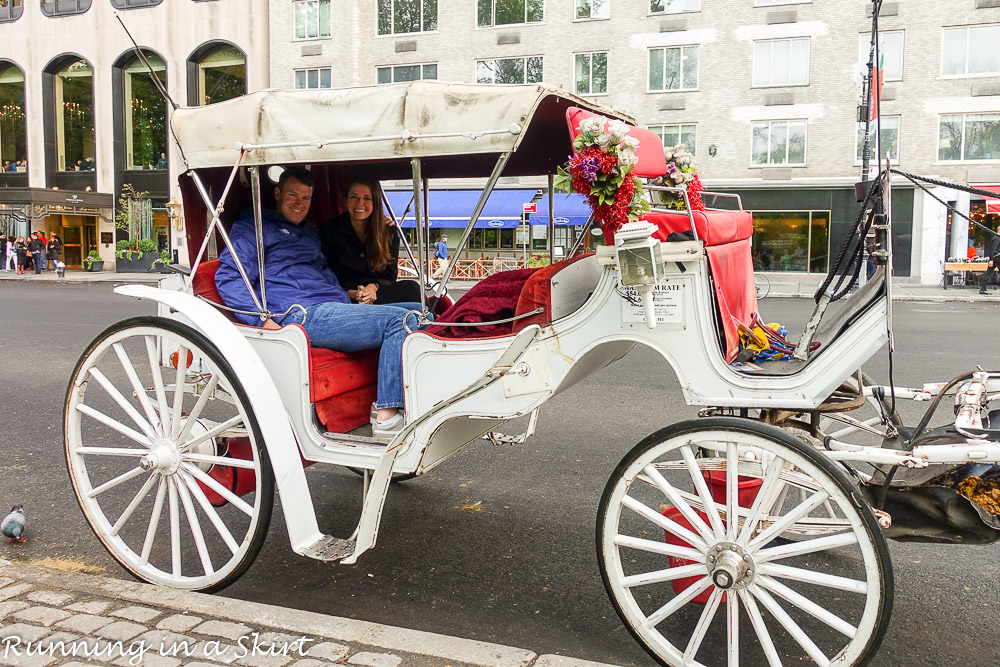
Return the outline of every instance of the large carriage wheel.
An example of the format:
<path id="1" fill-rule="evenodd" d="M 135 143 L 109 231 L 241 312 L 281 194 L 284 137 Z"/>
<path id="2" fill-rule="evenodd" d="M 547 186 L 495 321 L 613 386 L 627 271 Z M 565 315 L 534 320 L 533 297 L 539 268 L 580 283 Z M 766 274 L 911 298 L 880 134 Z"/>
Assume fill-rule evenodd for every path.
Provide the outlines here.
<path id="1" fill-rule="evenodd" d="M 893 599 L 893 581 L 887 545 L 869 508 L 843 471 L 817 451 L 779 429 L 747 420 L 721 417 L 680 423 L 656 432 L 637 445 L 620 463 L 604 490 L 597 523 L 598 557 L 607 592 L 626 626 L 651 655 L 668 665 L 779 665 L 811 660 L 819 664 L 861 665 L 877 651 L 888 623 Z M 791 530 L 798 538 L 793 542 L 777 539 Z"/>
<path id="2" fill-rule="evenodd" d="M 80 507 L 98 538 L 121 565 L 140 580 L 189 590 L 218 591 L 233 582 L 249 567 L 263 544 L 273 508 L 274 481 L 270 463 L 245 392 L 228 363 L 206 337 L 185 324 L 158 317 L 137 317 L 120 322 L 103 331 L 91 344 L 77 363 L 67 394 L 64 428 L 67 466 Z"/>

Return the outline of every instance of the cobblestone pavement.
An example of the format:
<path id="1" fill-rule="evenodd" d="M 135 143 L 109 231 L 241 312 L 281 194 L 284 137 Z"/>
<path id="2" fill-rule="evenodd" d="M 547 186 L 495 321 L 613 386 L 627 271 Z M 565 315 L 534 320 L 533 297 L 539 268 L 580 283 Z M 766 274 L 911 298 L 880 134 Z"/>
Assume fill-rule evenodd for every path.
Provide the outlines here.
<path id="1" fill-rule="evenodd" d="M 484 665 L 538 667 L 602 667 L 596 663 L 556 655 L 540 656 L 522 649 L 307 612 L 95 576 L 13 564 L 0 559 L 0 665 L 23 667 L 113 665 L 119 667 L 142 665 L 150 667 L 225 667 L 318 667 L 337 663 L 371 667 Z"/>

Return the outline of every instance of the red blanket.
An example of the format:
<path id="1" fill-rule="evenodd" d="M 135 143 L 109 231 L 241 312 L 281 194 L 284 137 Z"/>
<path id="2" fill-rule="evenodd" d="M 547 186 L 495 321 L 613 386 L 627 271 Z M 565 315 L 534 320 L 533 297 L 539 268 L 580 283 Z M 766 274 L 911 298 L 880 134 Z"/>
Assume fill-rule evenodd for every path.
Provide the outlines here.
<path id="1" fill-rule="evenodd" d="M 458 300 L 451 308 L 435 319 L 444 322 L 457 322 L 478 323 L 510 318 L 514 316 L 521 291 L 526 281 L 538 268 L 526 268 L 497 273 L 482 280 Z M 431 334 L 448 338 L 475 338 L 508 335 L 512 330 L 512 322 L 501 324 L 489 324 L 478 326 L 463 326 L 453 327 L 432 325 L 426 331 Z"/>

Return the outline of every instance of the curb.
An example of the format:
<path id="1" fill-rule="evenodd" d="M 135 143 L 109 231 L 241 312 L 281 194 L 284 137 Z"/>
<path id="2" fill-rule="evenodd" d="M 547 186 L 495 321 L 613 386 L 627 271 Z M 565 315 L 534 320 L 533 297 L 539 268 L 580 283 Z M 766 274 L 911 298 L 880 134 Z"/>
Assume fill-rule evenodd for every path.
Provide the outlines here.
<path id="1" fill-rule="evenodd" d="M 245 601 L 74 572 L 55 570 L 39 566 L 19 565 L 0 559 L 0 575 L 43 586 L 116 599 L 179 612 L 204 615 L 250 625 L 261 625 L 295 634 L 369 646 L 397 652 L 422 655 L 473 665 L 504 667 L 615 667 L 610 665 L 555 655 L 537 655 L 529 650 L 423 631 L 408 629 L 254 602 Z"/>

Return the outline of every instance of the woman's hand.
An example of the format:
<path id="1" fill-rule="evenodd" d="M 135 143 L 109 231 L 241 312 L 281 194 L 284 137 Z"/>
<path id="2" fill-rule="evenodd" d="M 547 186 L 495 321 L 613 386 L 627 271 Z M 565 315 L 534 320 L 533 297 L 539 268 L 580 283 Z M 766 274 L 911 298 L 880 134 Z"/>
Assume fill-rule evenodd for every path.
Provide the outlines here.
<path id="1" fill-rule="evenodd" d="M 359 286 L 357 290 L 357 300 L 359 304 L 369 304 L 374 303 L 377 298 L 378 285 L 373 283 L 368 285 Z"/>

